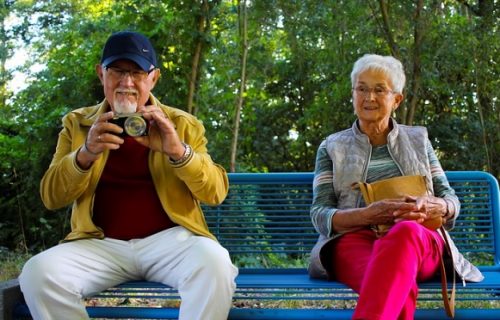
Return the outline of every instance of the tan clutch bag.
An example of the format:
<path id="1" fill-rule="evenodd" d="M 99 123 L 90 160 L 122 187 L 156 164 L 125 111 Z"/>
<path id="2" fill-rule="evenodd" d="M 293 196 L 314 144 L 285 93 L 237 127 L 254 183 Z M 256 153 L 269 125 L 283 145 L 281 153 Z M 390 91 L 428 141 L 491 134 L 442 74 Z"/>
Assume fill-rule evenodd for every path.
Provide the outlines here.
<path id="1" fill-rule="evenodd" d="M 395 199 L 402 198 L 407 195 L 412 196 L 424 196 L 428 194 L 424 176 L 414 175 L 412 176 L 401 176 L 377 181 L 373 183 L 359 182 L 356 184 L 360 189 L 367 205 L 380 200 L 389 199 Z M 441 227 L 443 223 L 443 219 L 440 217 L 424 221 L 423 225 L 430 229 L 435 230 Z M 382 236 L 390 230 L 391 225 L 376 225 L 372 227 L 378 236 Z"/>

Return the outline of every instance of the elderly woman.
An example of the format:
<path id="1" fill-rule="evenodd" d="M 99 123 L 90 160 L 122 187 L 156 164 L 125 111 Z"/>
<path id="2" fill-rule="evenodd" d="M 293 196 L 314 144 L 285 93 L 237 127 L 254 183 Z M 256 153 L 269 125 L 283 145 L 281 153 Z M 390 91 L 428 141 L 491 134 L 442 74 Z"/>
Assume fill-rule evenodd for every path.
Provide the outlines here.
<path id="1" fill-rule="evenodd" d="M 355 63 L 351 74 L 353 106 L 357 119 L 351 128 L 328 136 L 318 148 L 316 161 L 314 185 L 314 197 L 311 209 L 311 219 L 320 236 L 318 242 L 312 251 L 309 272 L 312 277 L 324 277 L 340 281 L 360 294 L 353 319 L 413 319 L 418 291 L 417 282 L 433 278 L 439 269 L 441 257 L 444 253 L 444 240 L 441 234 L 422 225 L 425 220 L 442 216 L 448 229 L 453 227 L 460 210 L 459 200 L 450 186 L 428 138 L 426 128 L 399 125 L 391 116 L 403 100 L 405 77 L 401 62 L 392 57 L 369 54 L 362 57 Z M 371 182 L 403 175 L 424 175 L 434 196 L 408 197 L 404 200 L 384 200 L 365 205 L 360 192 L 352 188 L 353 183 L 360 181 Z M 455 269 L 462 280 L 481 281 L 483 277 L 479 270 L 464 258 L 452 243 Z M 379 237 L 369 226 L 393 224 L 386 235 Z"/>

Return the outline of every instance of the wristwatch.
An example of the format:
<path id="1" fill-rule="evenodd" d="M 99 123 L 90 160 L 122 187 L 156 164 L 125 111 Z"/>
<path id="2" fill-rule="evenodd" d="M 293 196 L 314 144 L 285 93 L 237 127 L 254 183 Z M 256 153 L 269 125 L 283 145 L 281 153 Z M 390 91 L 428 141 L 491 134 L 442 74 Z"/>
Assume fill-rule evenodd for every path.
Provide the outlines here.
<path id="1" fill-rule="evenodd" d="M 179 165 L 184 163 L 188 161 L 191 157 L 193 152 L 191 146 L 183 142 L 182 141 L 182 145 L 186 148 L 182 157 L 176 160 L 169 158 L 170 163 L 174 165 Z"/>

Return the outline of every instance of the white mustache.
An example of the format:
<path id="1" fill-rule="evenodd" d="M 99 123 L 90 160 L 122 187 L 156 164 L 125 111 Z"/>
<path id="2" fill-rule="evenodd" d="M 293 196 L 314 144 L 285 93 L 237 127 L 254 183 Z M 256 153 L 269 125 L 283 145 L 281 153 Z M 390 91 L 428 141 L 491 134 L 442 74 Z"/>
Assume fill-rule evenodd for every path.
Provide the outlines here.
<path id="1" fill-rule="evenodd" d="M 117 94 L 115 93 L 126 94 L 132 94 L 137 95 L 138 93 L 138 91 L 133 89 L 123 89 L 117 88 L 119 89 L 115 89 L 114 93 Z"/>

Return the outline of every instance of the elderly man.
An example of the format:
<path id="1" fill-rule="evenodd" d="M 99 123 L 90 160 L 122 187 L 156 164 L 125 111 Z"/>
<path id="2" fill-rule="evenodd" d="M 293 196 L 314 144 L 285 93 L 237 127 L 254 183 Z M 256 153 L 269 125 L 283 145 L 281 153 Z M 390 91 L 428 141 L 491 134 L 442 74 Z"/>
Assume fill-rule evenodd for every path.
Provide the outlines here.
<path id="1" fill-rule="evenodd" d="M 216 240 L 207 227 L 199 202 L 218 205 L 227 196 L 228 182 L 225 170 L 213 162 L 207 151 L 204 127 L 195 117 L 183 111 L 161 104 L 151 93 L 160 76 L 155 51 L 147 37 L 135 32 L 118 32 L 109 37 L 103 50 L 101 63 L 96 66 L 96 72 L 103 86 L 105 98 L 99 105 L 74 110 L 65 116 L 53 159 L 41 182 L 41 198 L 48 209 L 56 209 L 72 204 L 71 231 L 62 243 L 31 258 L 24 267 L 20 279 L 21 288 L 34 319 L 88 319 L 82 298 L 128 280 L 144 279 L 163 283 L 178 289 L 181 298 L 180 319 L 226 319 L 231 305 L 237 271 L 231 262 L 228 252 Z"/>

